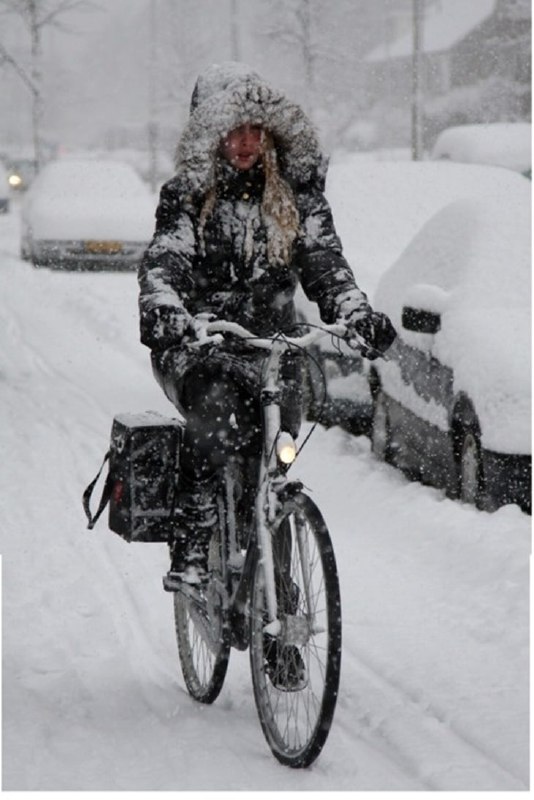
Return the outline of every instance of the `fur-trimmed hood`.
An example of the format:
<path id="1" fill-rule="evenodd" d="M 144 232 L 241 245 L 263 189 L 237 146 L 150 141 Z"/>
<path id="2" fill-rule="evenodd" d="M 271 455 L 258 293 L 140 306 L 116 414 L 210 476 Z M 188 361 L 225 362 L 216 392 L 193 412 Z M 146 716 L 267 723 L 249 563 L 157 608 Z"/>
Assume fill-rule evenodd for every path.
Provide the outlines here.
<path id="1" fill-rule="evenodd" d="M 316 132 L 310 120 L 299 106 L 271 87 L 256 73 L 245 65 L 235 62 L 210 66 L 198 79 L 192 96 L 190 117 L 177 145 L 175 162 L 181 193 L 189 198 L 202 196 L 214 185 L 216 157 L 220 141 L 230 131 L 247 122 L 265 128 L 273 134 L 278 154 L 281 174 L 294 186 L 306 184 L 313 180 L 324 180 L 325 167 Z"/>

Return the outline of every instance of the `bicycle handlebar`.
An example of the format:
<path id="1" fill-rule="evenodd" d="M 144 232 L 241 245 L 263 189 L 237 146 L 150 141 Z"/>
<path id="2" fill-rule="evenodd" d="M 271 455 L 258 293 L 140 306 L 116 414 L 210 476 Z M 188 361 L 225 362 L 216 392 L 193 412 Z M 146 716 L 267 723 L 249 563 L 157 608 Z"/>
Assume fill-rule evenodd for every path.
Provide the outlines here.
<path id="1" fill-rule="evenodd" d="M 201 314 L 194 318 L 194 326 L 197 338 L 195 345 L 200 346 L 212 343 L 220 344 L 222 340 L 222 334 L 229 333 L 243 339 L 247 340 L 251 346 L 271 351 L 275 343 L 284 344 L 289 347 L 305 348 L 324 335 L 332 335 L 345 340 L 347 344 L 352 350 L 359 351 L 363 357 L 389 359 L 388 355 L 376 350 L 368 345 L 361 337 L 353 332 L 350 340 L 346 340 L 347 326 L 341 322 L 315 327 L 307 333 L 300 337 L 289 336 L 282 333 L 274 334 L 269 337 L 260 337 L 252 333 L 237 323 L 223 320 L 210 320 Z"/>
<path id="2" fill-rule="evenodd" d="M 200 343 L 219 342 L 218 334 L 229 333 L 249 341 L 252 346 L 264 349 L 272 349 L 274 341 L 301 348 L 305 348 L 322 336 L 329 334 L 343 338 L 346 333 L 346 326 L 341 323 L 332 324 L 313 329 L 302 336 L 294 337 L 283 334 L 276 334 L 271 337 L 259 337 L 237 323 L 221 320 L 208 322 L 197 331 L 197 335 L 203 331 L 206 337 L 199 336 Z"/>

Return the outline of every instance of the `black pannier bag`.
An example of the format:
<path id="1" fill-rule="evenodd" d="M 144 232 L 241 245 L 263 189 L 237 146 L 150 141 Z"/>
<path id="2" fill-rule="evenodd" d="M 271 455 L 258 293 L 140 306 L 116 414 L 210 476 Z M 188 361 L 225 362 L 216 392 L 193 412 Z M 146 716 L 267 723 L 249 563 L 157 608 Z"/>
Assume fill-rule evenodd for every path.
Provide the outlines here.
<path id="1" fill-rule="evenodd" d="M 92 529 L 109 500 L 109 528 L 127 541 L 166 542 L 168 537 L 167 522 L 173 511 L 175 489 L 177 484 L 180 446 L 182 437 L 183 423 L 177 419 L 165 417 L 156 412 L 149 411 L 140 413 L 124 413 L 115 416 L 112 424 L 110 448 L 98 474 L 84 492 L 83 504 L 89 522 L 88 527 Z M 107 461 L 109 462 L 109 471 L 105 481 L 101 500 L 97 511 L 92 516 L 89 505 L 93 490 Z"/>

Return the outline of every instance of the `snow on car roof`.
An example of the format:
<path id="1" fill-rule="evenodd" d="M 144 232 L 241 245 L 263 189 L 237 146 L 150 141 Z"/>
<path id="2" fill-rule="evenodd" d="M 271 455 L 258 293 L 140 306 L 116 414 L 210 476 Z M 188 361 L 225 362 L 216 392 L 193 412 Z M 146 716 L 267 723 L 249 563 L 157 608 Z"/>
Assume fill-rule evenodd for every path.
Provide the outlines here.
<path id="1" fill-rule="evenodd" d="M 531 123 L 517 123 L 494 123 L 483 125 L 465 125 L 448 128 L 440 133 L 433 148 L 432 155 L 434 159 L 446 158 L 460 162 L 486 164 L 505 167 L 524 173 L 531 168 L 531 148 L 532 132 Z"/>
<path id="2" fill-rule="evenodd" d="M 149 242 L 154 228 L 155 198 L 132 167 L 126 163 L 109 160 L 80 160 L 68 158 L 48 163 L 28 191 L 22 205 L 22 217 L 33 231 L 34 238 L 65 240 L 104 239 Z"/>
<path id="3" fill-rule="evenodd" d="M 498 197 L 501 189 L 503 170 L 495 167 L 457 163 L 446 161 L 400 161 L 374 160 L 376 153 L 362 154 L 338 154 L 332 158 L 327 176 L 326 195 L 331 206 L 336 229 L 342 242 L 344 254 L 353 270 L 357 283 L 372 301 L 381 276 L 396 260 L 421 228 L 435 213 L 453 201 L 467 196 L 484 198 L 489 195 Z M 298 306 L 311 322 L 320 323 L 317 307 L 305 298 L 302 290 L 297 291 Z M 526 179 L 509 173 L 515 177 L 527 184 Z"/>
<path id="4" fill-rule="evenodd" d="M 494 167 L 446 162 L 379 161 L 363 160 L 361 156 L 350 155 L 332 160 L 327 179 L 326 193 L 332 208 L 336 228 L 342 242 L 345 256 L 353 269 L 357 281 L 363 290 L 372 298 L 380 277 L 400 255 L 425 222 L 443 207 L 453 201 L 468 196 L 475 197 L 500 196 L 503 170 Z M 524 179 L 511 173 L 512 177 L 529 183 Z"/>
<path id="5" fill-rule="evenodd" d="M 62 194 L 97 193 L 104 191 L 108 195 L 112 194 L 123 195 L 125 191 L 140 194 L 148 194 L 149 190 L 135 171 L 130 165 L 122 161 L 66 158 L 50 162 L 42 171 L 38 178 L 34 183 L 34 190 L 40 192 L 54 191 L 59 188 Z"/>

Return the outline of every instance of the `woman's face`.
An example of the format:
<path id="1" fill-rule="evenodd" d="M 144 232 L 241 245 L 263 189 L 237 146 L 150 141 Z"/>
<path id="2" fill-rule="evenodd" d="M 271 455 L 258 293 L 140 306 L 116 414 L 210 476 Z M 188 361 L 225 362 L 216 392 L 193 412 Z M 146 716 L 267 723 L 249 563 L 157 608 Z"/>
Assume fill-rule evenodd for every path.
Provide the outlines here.
<path id="1" fill-rule="evenodd" d="M 254 166 L 260 157 L 262 146 L 262 129 L 258 126 L 252 125 L 247 123 L 230 131 L 221 143 L 221 153 L 232 166 L 240 170 L 247 170 Z"/>

